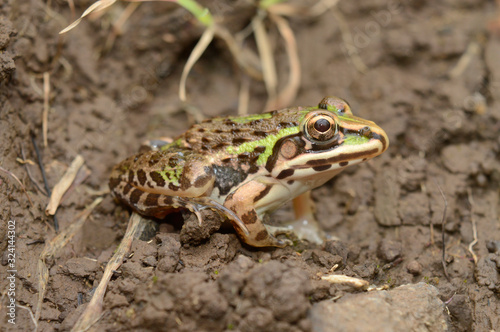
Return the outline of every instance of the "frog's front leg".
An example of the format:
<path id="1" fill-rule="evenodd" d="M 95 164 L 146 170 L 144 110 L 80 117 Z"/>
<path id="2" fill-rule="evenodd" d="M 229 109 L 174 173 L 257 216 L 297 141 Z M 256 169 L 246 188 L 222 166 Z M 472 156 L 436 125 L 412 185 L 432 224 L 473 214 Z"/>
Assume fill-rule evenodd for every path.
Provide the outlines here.
<path id="1" fill-rule="evenodd" d="M 233 220 L 229 218 L 235 229 L 242 240 L 249 245 L 256 247 L 265 247 L 269 246 L 280 247 L 284 247 L 293 243 L 288 240 L 282 240 L 278 239 L 271 234 L 263 223 L 261 219 L 258 215 L 254 207 L 255 203 L 269 192 L 271 186 L 255 181 L 250 181 L 240 187 L 227 197 L 224 203 L 225 207 L 234 212 L 243 223 L 245 227 L 244 228 Z"/>

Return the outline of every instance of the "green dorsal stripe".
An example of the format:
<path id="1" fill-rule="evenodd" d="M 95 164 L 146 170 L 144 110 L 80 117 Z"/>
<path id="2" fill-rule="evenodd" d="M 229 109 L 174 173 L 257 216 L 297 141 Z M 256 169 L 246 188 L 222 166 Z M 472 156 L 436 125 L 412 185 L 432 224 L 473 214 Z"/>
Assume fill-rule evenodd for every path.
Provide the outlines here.
<path id="1" fill-rule="evenodd" d="M 296 127 L 292 127 L 281 129 L 276 135 L 270 135 L 260 140 L 244 143 L 236 147 L 231 146 L 227 147 L 227 152 L 231 154 L 240 154 L 245 152 L 250 153 L 254 151 L 256 147 L 261 146 L 265 146 L 265 151 L 259 155 L 257 161 L 257 165 L 262 165 L 266 164 L 268 158 L 272 153 L 274 147 L 277 141 L 283 137 L 296 134 L 300 131 L 298 126 L 294 126 Z"/>

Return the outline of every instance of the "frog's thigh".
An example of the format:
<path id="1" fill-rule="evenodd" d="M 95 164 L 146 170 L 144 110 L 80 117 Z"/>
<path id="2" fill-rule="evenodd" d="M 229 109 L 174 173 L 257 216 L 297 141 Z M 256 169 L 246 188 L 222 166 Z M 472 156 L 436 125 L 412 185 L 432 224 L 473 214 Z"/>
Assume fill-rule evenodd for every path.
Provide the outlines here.
<path id="1" fill-rule="evenodd" d="M 280 240 L 271 235 L 259 217 L 254 207 L 255 202 L 261 198 L 269 192 L 269 186 L 255 181 L 251 181 L 238 188 L 238 189 L 226 198 L 224 206 L 233 211 L 241 220 L 247 228 L 247 233 L 235 222 L 231 220 L 233 226 L 242 240 L 249 245 L 256 247 L 264 247 L 268 246 L 283 247 L 291 243 L 287 241 Z"/>

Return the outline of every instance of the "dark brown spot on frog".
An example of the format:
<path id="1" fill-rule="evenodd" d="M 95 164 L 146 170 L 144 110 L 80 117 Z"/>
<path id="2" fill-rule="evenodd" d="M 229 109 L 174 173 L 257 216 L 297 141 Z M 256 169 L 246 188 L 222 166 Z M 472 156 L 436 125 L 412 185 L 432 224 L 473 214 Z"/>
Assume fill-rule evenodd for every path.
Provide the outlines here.
<path id="1" fill-rule="evenodd" d="M 255 240 L 260 241 L 265 240 L 269 235 L 267 231 L 266 230 L 262 230 L 264 231 L 261 231 L 255 236 Z"/>
<path id="2" fill-rule="evenodd" d="M 154 185 L 149 181 L 146 182 L 147 187 L 152 188 L 154 188 Z"/>
<path id="3" fill-rule="evenodd" d="M 205 129 L 203 128 L 198 128 L 198 132 L 201 133 L 205 132 Z"/>
<path id="4" fill-rule="evenodd" d="M 213 132 L 217 134 L 219 134 L 223 132 L 221 129 L 215 129 Z"/>
<path id="5" fill-rule="evenodd" d="M 203 143 L 207 143 L 211 142 L 211 139 L 210 139 L 206 137 L 202 137 L 202 141 Z"/>
<path id="6" fill-rule="evenodd" d="M 205 184 L 209 181 L 211 177 L 207 175 L 202 175 L 204 176 L 200 176 L 195 180 L 194 185 L 195 187 L 199 188 L 205 186 Z"/>
<path id="7" fill-rule="evenodd" d="M 135 189 L 131 192 L 130 197 L 130 203 L 135 206 L 139 201 L 143 193 L 142 191 L 138 189 Z"/>
<path id="8" fill-rule="evenodd" d="M 111 179 L 110 177 L 109 183 L 109 187 L 112 192 L 121 182 L 122 181 L 118 178 L 116 178 L 112 177 Z"/>
<path id="9" fill-rule="evenodd" d="M 257 196 L 255 196 L 253 201 L 256 202 L 258 201 L 267 195 L 270 191 L 272 187 L 271 185 L 267 185 Z"/>
<path id="10" fill-rule="evenodd" d="M 257 172 L 258 172 L 259 168 L 257 165 L 253 164 L 249 167 L 248 172 L 249 174 L 253 174 Z"/>
<path id="11" fill-rule="evenodd" d="M 257 146 L 254 150 L 254 152 L 258 153 L 262 153 L 266 151 L 266 147 L 264 146 Z"/>
<path id="12" fill-rule="evenodd" d="M 231 162 L 233 160 L 230 158 L 224 158 L 226 159 L 222 159 L 221 162 L 226 164 Z"/>
<path id="13" fill-rule="evenodd" d="M 314 166 L 313 169 L 314 170 L 318 172 L 324 171 L 330 169 L 332 165 L 322 165 L 318 166 Z"/>
<path id="14" fill-rule="evenodd" d="M 348 161 L 343 161 L 338 164 L 342 167 L 348 166 L 347 165 L 350 163 Z M 366 158 L 363 159 L 363 160 L 364 161 Z"/>
<path id="15" fill-rule="evenodd" d="M 287 183 L 289 185 L 291 185 L 296 181 L 292 180 L 288 180 Z"/>
<path id="16" fill-rule="evenodd" d="M 127 183 L 124 187 L 123 190 L 123 194 L 126 195 L 130 192 L 131 189 L 133 189 L 132 185 L 131 185 Z"/>
<path id="17" fill-rule="evenodd" d="M 160 195 L 161 194 L 149 193 L 148 193 L 144 202 L 144 205 L 150 207 L 154 206 L 158 206 L 158 202 Z"/>
<path id="18" fill-rule="evenodd" d="M 363 162 L 367 160 L 369 158 L 363 158 L 362 160 Z"/>
<path id="19" fill-rule="evenodd" d="M 168 186 L 168 188 L 172 190 L 172 191 L 176 191 L 179 190 L 180 187 L 173 184 L 174 183 L 169 183 Z"/>
<path id="20" fill-rule="evenodd" d="M 179 161 L 180 160 L 176 157 L 171 157 L 168 161 L 168 166 L 172 168 L 174 168 L 178 165 Z"/>
<path id="21" fill-rule="evenodd" d="M 280 122 L 278 125 L 279 129 L 293 127 L 298 125 L 298 123 L 294 122 Z"/>
<path id="22" fill-rule="evenodd" d="M 161 153 L 157 152 L 157 153 L 152 154 L 149 160 L 148 161 L 149 166 L 153 166 L 158 163 L 161 159 Z"/>
<path id="23" fill-rule="evenodd" d="M 278 174 L 277 179 L 283 179 L 287 177 L 292 176 L 294 173 L 294 169 L 285 169 Z"/>
<path id="24" fill-rule="evenodd" d="M 242 218 L 241 218 L 244 223 L 248 225 L 249 224 L 253 224 L 258 220 L 257 213 L 252 209 L 247 213 L 242 215 Z"/>
<path id="25" fill-rule="evenodd" d="M 255 136 L 265 137 L 269 134 L 268 133 L 264 131 L 259 131 L 257 130 L 253 132 L 254 137 Z"/>
<path id="26" fill-rule="evenodd" d="M 253 139 L 249 137 L 237 137 L 239 138 L 235 138 L 232 140 L 232 144 L 235 145 L 239 145 L 247 142 Z"/>
<path id="27" fill-rule="evenodd" d="M 213 149 L 215 150 L 222 149 L 230 145 L 230 143 L 228 142 L 220 142 L 220 143 L 214 146 Z"/>
<path id="28" fill-rule="evenodd" d="M 237 156 L 238 160 L 243 161 L 243 160 L 247 160 L 250 156 L 251 155 L 247 152 L 240 154 Z"/>
<path id="29" fill-rule="evenodd" d="M 164 179 L 160 173 L 158 172 L 151 172 L 150 175 L 152 179 L 156 184 L 156 185 L 160 187 L 164 187 L 166 183 Z"/>
<path id="30" fill-rule="evenodd" d="M 145 171 L 141 169 L 138 169 L 136 173 L 140 184 L 142 185 L 143 187 L 147 180 L 147 177 Z"/>
<path id="31" fill-rule="evenodd" d="M 128 181 L 129 183 L 133 183 L 134 181 L 134 173 L 133 171 L 129 171 L 128 176 Z"/>
<path id="32" fill-rule="evenodd" d="M 173 204 L 173 197 L 171 196 L 164 196 L 164 198 L 163 203 L 168 206 Z"/>

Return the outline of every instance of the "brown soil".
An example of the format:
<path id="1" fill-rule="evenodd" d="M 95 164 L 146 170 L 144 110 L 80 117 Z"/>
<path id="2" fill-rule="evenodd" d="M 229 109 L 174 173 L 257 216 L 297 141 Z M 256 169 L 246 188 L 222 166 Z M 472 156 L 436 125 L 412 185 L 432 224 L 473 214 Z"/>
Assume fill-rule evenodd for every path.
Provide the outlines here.
<path id="1" fill-rule="evenodd" d="M 104 313 L 93 330 L 244 331 L 319 331 L 313 310 L 317 305 L 366 294 L 319 279 L 338 263 L 335 273 L 361 278 L 377 286 L 393 287 L 424 282 L 438 289 L 432 296 L 444 302 L 447 328 L 452 331 L 484 331 L 500 329 L 500 199 L 500 38 L 497 32 L 499 10 L 492 1 L 373 1 L 364 3 L 341 1 L 338 7 L 351 32 L 353 43 L 343 43 L 338 18 L 329 11 L 315 18 L 289 18 L 297 40 L 302 71 L 301 89 L 293 105 L 313 105 L 331 93 L 349 100 L 355 114 L 374 121 L 387 131 L 392 145 L 380 158 L 349 169 L 313 193 L 322 228 L 340 239 L 318 247 L 302 245 L 280 249 L 257 249 L 243 246 L 231 230 L 220 231 L 203 240 L 163 224 L 150 242 L 135 240 L 130 254 L 109 284 L 104 303 Z M 66 1 L 6 1 L 0 7 L 0 166 L 18 176 L 33 202 L 32 206 L 14 178 L 0 170 L 0 248 L 3 253 L 0 271 L 1 305 L 0 330 L 23 331 L 35 328 L 28 310 L 35 311 L 39 287 L 38 258 L 46 243 L 54 238 L 53 219 L 43 214 L 49 198 L 34 184 L 44 187 L 30 135 L 32 131 L 40 148 L 49 186 L 53 188 L 76 155 L 81 154 L 92 174 L 65 199 L 57 214 L 60 230 L 66 229 L 95 197 L 95 192 L 106 189 L 111 167 L 136 151 L 145 139 L 178 135 L 194 121 L 176 97 L 183 64 L 203 31 L 188 13 L 173 3 L 143 3 L 134 12 L 108 50 L 111 26 L 128 3 L 119 2 L 97 20 L 86 19 L 66 36 L 57 33 L 74 19 Z M 106 195 L 79 233 L 49 263 L 49 281 L 38 326 L 40 331 L 68 331 L 84 310 L 126 228 L 129 212 Z M 207 117 L 236 113 L 241 73 L 223 42 L 215 41 L 195 66 L 188 80 L 189 100 Z M 220 1 L 210 8 L 233 31 L 240 31 L 256 13 L 247 1 Z M 16 222 L 15 255 L 16 280 L 15 299 L 20 306 L 16 311 L 16 325 L 8 324 L 8 219 Z M 43 73 L 50 73 L 50 110 L 48 116 L 48 148 L 42 142 Z M 260 112 L 267 99 L 263 83 L 252 81 L 250 112 Z M 275 27 L 269 26 L 282 80 L 286 80 L 287 60 Z M 444 263 L 450 280 L 443 273 L 441 224 L 445 204 L 437 186 L 441 186 L 447 201 Z M 356 52 L 369 69 L 364 75 L 356 71 L 354 57 Z M 477 226 L 476 263 L 468 248 L 474 237 L 474 222 Z M 81 13 L 92 1 L 79 1 L 75 12 Z M 284 219 L 291 217 L 289 206 L 277 214 Z M 21 164 L 22 150 L 35 164 Z M 342 330 L 357 330 L 354 317 Z"/>

